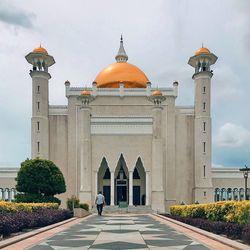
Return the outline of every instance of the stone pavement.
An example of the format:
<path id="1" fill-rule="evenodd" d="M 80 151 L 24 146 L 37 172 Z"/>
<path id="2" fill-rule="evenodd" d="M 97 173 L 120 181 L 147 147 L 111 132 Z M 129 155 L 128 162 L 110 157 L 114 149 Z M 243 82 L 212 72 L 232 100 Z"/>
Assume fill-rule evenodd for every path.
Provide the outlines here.
<path id="1" fill-rule="evenodd" d="M 100 217 L 96 216 L 88 218 L 73 226 L 43 241 L 32 247 L 26 249 L 32 250 L 71 249 L 97 249 L 95 250 L 104 249 L 113 249 L 117 250 L 122 249 L 122 250 L 129 249 L 154 249 L 152 250 L 168 249 L 203 250 L 212 249 L 195 240 L 188 237 L 165 224 L 153 219 L 150 215 L 114 215 L 112 216 L 102 216 Z"/>

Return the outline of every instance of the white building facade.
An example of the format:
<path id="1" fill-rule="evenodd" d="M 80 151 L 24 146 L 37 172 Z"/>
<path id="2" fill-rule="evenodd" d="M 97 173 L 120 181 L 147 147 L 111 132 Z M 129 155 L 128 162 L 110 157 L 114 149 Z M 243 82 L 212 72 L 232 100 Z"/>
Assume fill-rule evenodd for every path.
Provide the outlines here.
<path id="1" fill-rule="evenodd" d="M 65 91 L 68 102 L 68 106 L 49 106 L 49 81 L 51 77 L 48 70 L 55 62 L 45 49 L 41 47 L 34 50 L 25 57 L 32 66 L 30 73 L 32 81 L 32 158 L 38 157 L 52 160 L 62 171 L 66 180 L 67 192 L 59 197 L 64 201 L 73 195 L 78 197 L 82 203 L 87 203 L 93 207 L 97 192 L 102 191 L 106 199 L 107 205 L 116 206 L 122 201 L 130 206 L 149 206 L 152 210 L 163 212 L 168 211 L 170 205 L 178 203 L 204 203 L 211 202 L 215 199 L 223 199 L 222 189 L 220 180 L 226 172 L 222 174 L 211 168 L 211 130 L 210 93 L 211 81 L 213 74 L 210 67 L 216 62 L 217 57 L 206 48 L 200 48 L 187 62 L 194 68 L 195 100 L 194 106 L 180 107 L 175 104 L 178 93 L 178 82 L 174 82 L 170 87 L 154 88 L 147 76 L 137 67 L 127 62 L 128 58 L 121 39 L 120 46 L 115 62 L 107 67 L 98 74 L 91 87 L 85 88 L 72 87 L 69 81 L 65 81 Z M 242 179 L 237 179 L 232 190 L 232 199 L 234 187 L 239 189 L 238 194 L 242 185 Z M 230 178 L 234 179 L 232 173 L 224 183 L 227 190 L 230 186 Z"/>

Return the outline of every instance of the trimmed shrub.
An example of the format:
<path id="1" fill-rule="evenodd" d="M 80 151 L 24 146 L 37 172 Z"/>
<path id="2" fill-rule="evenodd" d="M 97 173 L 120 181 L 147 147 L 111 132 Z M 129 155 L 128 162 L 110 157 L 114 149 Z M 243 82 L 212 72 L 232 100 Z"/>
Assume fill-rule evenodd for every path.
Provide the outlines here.
<path id="1" fill-rule="evenodd" d="M 70 218 L 74 215 L 69 210 L 57 209 L 41 209 L 32 213 L 23 211 L 20 211 L 15 213 L 11 213 L 1 216 L 0 217 L 0 235 L 7 236 L 11 234 L 11 233 L 15 233 L 28 228 L 41 227 L 45 226 L 65 220 Z"/>
<path id="2" fill-rule="evenodd" d="M 246 239 L 250 239 L 250 225 L 246 225 L 246 226 L 233 223 L 224 222 L 218 221 L 212 221 L 205 219 L 190 218 L 186 217 L 173 216 L 169 215 L 171 216 L 166 216 L 171 218 L 182 222 L 199 228 L 216 234 L 221 234 L 233 239 Z"/>
<path id="3" fill-rule="evenodd" d="M 89 211 L 89 205 L 86 203 L 81 203 L 80 202 L 79 207 L 86 210 L 87 211 Z"/>
<path id="4" fill-rule="evenodd" d="M 243 228 L 242 233 L 242 240 L 248 243 L 250 243 L 250 225 L 247 225 Z"/>
<path id="5" fill-rule="evenodd" d="M 60 206 L 61 202 L 57 197 L 51 196 L 45 196 L 38 194 L 21 193 L 17 193 L 15 197 L 15 202 L 20 203 L 24 202 L 27 203 L 58 203 Z"/>
<path id="6" fill-rule="evenodd" d="M 79 204 L 80 200 L 75 196 L 71 196 L 73 197 L 67 199 L 67 208 L 71 211 L 73 211 L 73 207 L 75 208 L 79 208 L 80 205 Z"/>
<path id="7" fill-rule="evenodd" d="M 49 209 L 47 208 L 54 209 L 58 209 L 59 205 L 56 203 L 18 203 L 12 202 L 0 201 L 0 215 L 2 215 L 10 213 L 14 213 L 22 211 L 27 212 L 33 212 L 42 209 Z"/>
<path id="8" fill-rule="evenodd" d="M 235 223 L 242 224 L 250 224 L 250 201 L 224 201 L 222 202 L 218 202 L 206 204 L 180 205 L 170 206 L 170 211 L 171 215 L 176 216 L 184 217 L 199 218 L 208 219 L 214 221 L 222 221 Z"/>

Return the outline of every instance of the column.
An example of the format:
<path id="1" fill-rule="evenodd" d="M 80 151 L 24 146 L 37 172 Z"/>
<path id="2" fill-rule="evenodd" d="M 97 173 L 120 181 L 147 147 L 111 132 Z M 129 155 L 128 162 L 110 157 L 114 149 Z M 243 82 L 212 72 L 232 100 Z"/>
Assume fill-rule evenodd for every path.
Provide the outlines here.
<path id="1" fill-rule="evenodd" d="M 95 194 L 96 196 L 99 191 L 98 188 L 98 172 L 94 172 L 95 174 Z"/>
<path id="2" fill-rule="evenodd" d="M 162 127 L 161 123 L 162 115 L 162 109 L 164 109 L 160 106 L 155 105 L 152 110 L 153 123 L 153 127 L 152 150 L 152 163 L 151 174 L 152 188 L 151 201 L 152 209 L 155 211 L 165 212 L 165 203 L 164 184 L 163 179 L 164 175 L 163 158 L 163 150 Z"/>
<path id="3" fill-rule="evenodd" d="M 146 175 L 146 181 L 145 179 L 146 185 L 146 206 L 150 205 L 149 204 L 149 173 L 147 170 Z"/>
<path id="4" fill-rule="evenodd" d="M 133 171 L 129 171 L 129 206 L 133 206 Z"/>
<path id="5" fill-rule="evenodd" d="M 111 181 L 110 185 L 111 191 L 111 201 L 110 205 L 113 206 L 114 206 L 114 173 L 112 170 L 111 175 Z"/>

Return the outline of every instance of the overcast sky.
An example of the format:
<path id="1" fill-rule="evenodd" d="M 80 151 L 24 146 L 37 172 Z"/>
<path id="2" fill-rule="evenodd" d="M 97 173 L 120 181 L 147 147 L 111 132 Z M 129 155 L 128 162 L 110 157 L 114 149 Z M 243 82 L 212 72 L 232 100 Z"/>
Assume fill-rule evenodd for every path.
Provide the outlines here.
<path id="1" fill-rule="evenodd" d="M 23 57 L 41 43 L 56 60 L 56 64 L 49 69 L 52 76 L 50 82 L 50 104 L 66 104 L 64 82 L 69 79 L 72 86 L 90 86 L 99 71 L 109 64 L 113 62 L 119 46 L 120 33 L 123 33 L 125 49 L 129 57 L 129 61 L 143 70 L 154 86 L 171 87 L 174 80 L 179 81 L 179 95 L 176 101 L 178 105 L 193 105 L 194 99 L 193 68 L 187 65 L 187 61 L 202 44 L 218 56 L 218 62 L 213 66 L 214 74 L 212 81 L 213 156 L 213 164 L 228 167 L 241 167 L 245 164 L 250 164 L 250 99 L 248 95 L 250 91 L 250 0 L 211 0 L 207 1 L 193 0 L 129 0 L 125 1 L 115 0 L 70 0 L 37 1 L 31 0 L 0 0 L 0 7 L 0 128 L 0 166 L 19 166 L 20 162 L 30 156 L 31 144 L 30 120 L 31 116 L 31 79 L 29 75 L 30 66 Z"/>

